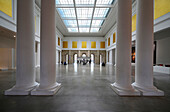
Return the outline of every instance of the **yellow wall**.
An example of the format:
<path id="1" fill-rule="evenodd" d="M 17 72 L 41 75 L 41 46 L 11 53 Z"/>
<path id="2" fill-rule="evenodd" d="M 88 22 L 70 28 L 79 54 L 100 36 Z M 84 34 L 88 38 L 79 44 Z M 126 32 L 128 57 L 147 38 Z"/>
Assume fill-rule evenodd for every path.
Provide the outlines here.
<path id="1" fill-rule="evenodd" d="M 93 41 L 91 43 L 91 48 L 96 48 L 96 43 L 97 42 Z"/>
<path id="2" fill-rule="evenodd" d="M 11 17 L 12 17 L 12 0 L 0 0 L 0 11 L 4 12 L 6 14 Z"/>
<path id="3" fill-rule="evenodd" d="M 72 41 L 72 48 L 77 48 L 77 41 Z"/>
<path id="4" fill-rule="evenodd" d="M 60 46 L 60 37 L 58 37 L 58 46 Z"/>
<path id="5" fill-rule="evenodd" d="M 116 41 L 116 33 L 114 33 L 113 36 L 113 43 L 117 42 Z"/>
<path id="6" fill-rule="evenodd" d="M 136 13 L 132 18 L 132 31 L 133 33 L 136 29 Z"/>
<path id="7" fill-rule="evenodd" d="M 110 46 L 110 36 L 108 39 L 108 46 Z"/>
<path id="8" fill-rule="evenodd" d="M 170 0 L 155 0 L 155 4 L 154 8 L 155 6 L 154 13 L 154 19 L 156 19 L 168 13 L 169 11 L 170 13 Z"/>
<path id="9" fill-rule="evenodd" d="M 105 42 L 100 42 L 100 48 L 105 48 Z"/>
<path id="10" fill-rule="evenodd" d="M 68 48 L 68 41 L 63 41 L 63 48 Z"/>
<path id="11" fill-rule="evenodd" d="M 87 42 L 86 41 L 82 41 L 82 48 L 87 48 Z"/>
<path id="12" fill-rule="evenodd" d="M 154 3 L 155 7 L 154 5 L 154 20 L 170 12 L 170 0 L 155 0 Z M 133 33 L 136 29 L 136 13 L 132 18 L 132 31 Z"/>

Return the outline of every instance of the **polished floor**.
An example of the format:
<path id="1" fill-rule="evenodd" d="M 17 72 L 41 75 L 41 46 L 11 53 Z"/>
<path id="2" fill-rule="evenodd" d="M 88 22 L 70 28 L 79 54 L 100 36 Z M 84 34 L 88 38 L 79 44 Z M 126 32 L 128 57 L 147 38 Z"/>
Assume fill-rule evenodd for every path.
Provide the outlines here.
<path id="1" fill-rule="evenodd" d="M 57 65 L 57 82 L 62 83 L 62 87 L 56 95 L 47 97 L 41 96 L 4 96 L 3 94 L 4 90 L 11 88 L 15 83 L 15 71 L 0 71 L 0 112 L 170 112 L 170 75 L 157 73 L 154 73 L 154 83 L 157 87 L 165 92 L 165 97 L 120 97 L 111 89 L 109 85 L 114 82 L 115 78 L 115 73 L 114 66 L 108 65 L 106 67 L 102 67 L 98 65 L 66 65 L 68 66 L 61 65 Z M 132 81 L 134 81 L 134 67 L 132 67 Z M 39 68 L 36 71 L 37 76 L 39 76 Z"/>

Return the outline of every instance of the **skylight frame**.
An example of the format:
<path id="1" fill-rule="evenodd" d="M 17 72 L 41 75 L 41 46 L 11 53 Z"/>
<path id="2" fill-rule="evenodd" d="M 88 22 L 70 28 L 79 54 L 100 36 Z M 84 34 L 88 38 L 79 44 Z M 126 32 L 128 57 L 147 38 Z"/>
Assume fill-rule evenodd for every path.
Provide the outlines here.
<path id="1" fill-rule="evenodd" d="M 56 6 L 57 10 L 59 13 L 61 17 L 61 18 L 65 25 L 68 31 L 69 32 L 71 32 L 76 33 L 74 32 L 81 33 L 96 33 L 100 32 L 100 30 L 106 19 L 110 11 L 113 7 L 113 4 L 115 0 L 56 0 Z M 68 12 L 70 11 L 65 11 L 63 15 L 63 11 L 60 9 L 67 9 L 72 11 Z M 94 25 L 94 21 L 100 21 L 102 22 L 98 22 L 95 24 Z M 102 11 L 98 11 L 98 13 L 95 12 L 98 10 L 100 10 Z M 99 14 L 102 13 L 104 14 Z M 70 22 L 73 21 L 75 22 Z M 87 30 L 88 28 L 88 32 Z M 103 9 L 103 12 L 102 10 Z M 77 30 L 74 30 L 75 29 Z"/>

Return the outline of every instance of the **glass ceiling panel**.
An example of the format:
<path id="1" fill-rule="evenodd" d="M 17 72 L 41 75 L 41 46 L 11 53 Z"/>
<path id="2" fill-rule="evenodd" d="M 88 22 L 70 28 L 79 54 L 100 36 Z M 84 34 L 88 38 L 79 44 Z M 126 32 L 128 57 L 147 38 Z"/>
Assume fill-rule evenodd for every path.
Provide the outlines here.
<path id="1" fill-rule="evenodd" d="M 111 4 L 115 1 L 113 0 L 97 0 L 96 4 L 98 5 L 107 4 Z"/>
<path id="2" fill-rule="evenodd" d="M 68 31 L 71 32 L 78 32 L 78 28 L 68 28 Z"/>
<path id="3" fill-rule="evenodd" d="M 71 5 L 75 4 L 73 2 L 73 0 L 56 0 L 56 4 L 64 4 L 65 5 L 66 4 Z"/>
<path id="4" fill-rule="evenodd" d="M 79 27 L 80 26 L 90 26 L 91 20 L 78 20 Z"/>
<path id="5" fill-rule="evenodd" d="M 79 31 L 82 32 L 89 32 L 89 28 L 79 28 Z"/>
<path id="6" fill-rule="evenodd" d="M 57 10 L 60 16 L 69 32 L 99 32 L 100 28 L 103 24 L 103 23 L 109 12 L 111 8 L 107 7 L 107 5 L 114 4 L 112 3 L 116 0 L 75 0 L 75 3 L 74 0 L 56 0 L 57 8 Z M 106 8 L 96 8 L 96 6 L 99 6 L 102 5 L 106 6 Z"/>
<path id="7" fill-rule="evenodd" d="M 95 8 L 94 16 L 92 17 L 106 17 L 108 13 L 109 9 L 110 8 Z"/>
<path id="8" fill-rule="evenodd" d="M 87 5 L 88 4 L 94 5 L 94 1 L 96 0 L 75 0 L 77 6 L 78 3 L 78 5 L 85 4 Z"/>
<path id="9" fill-rule="evenodd" d="M 92 18 L 93 8 L 77 8 L 77 13 L 78 19 L 87 19 Z"/>
<path id="10" fill-rule="evenodd" d="M 99 29 L 101 28 L 91 28 L 91 31 L 89 32 L 99 32 Z"/>
<path id="11" fill-rule="evenodd" d="M 58 12 L 60 13 L 61 17 L 67 17 L 70 18 L 68 17 L 75 18 L 76 18 L 75 12 L 74 8 L 58 8 Z"/>
<path id="12" fill-rule="evenodd" d="M 77 27 L 77 21 L 75 20 L 64 20 L 65 25 L 71 27 Z"/>
<path id="13" fill-rule="evenodd" d="M 104 20 L 93 20 L 92 23 L 92 27 L 100 27 L 102 25 L 103 21 Z"/>

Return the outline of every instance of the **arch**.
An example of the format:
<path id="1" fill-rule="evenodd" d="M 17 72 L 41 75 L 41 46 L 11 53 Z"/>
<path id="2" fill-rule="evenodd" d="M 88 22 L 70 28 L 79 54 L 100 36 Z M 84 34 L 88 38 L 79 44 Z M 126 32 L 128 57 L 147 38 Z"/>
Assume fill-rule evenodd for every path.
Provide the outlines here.
<path id="1" fill-rule="evenodd" d="M 73 63 L 77 63 L 78 54 L 76 53 L 74 53 L 73 56 Z"/>
<path id="2" fill-rule="evenodd" d="M 82 53 L 81 57 L 87 57 L 87 54 L 86 53 Z"/>
<path id="3" fill-rule="evenodd" d="M 69 57 L 68 53 L 66 54 L 65 55 L 65 61 L 68 65 L 69 61 Z"/>
<path id="4" fill-rule="evenodd" d="M 91 60 L 92 61 L 90 62 L 95 63 L 95 54 L 93 53 L 90 54 Z"/>

